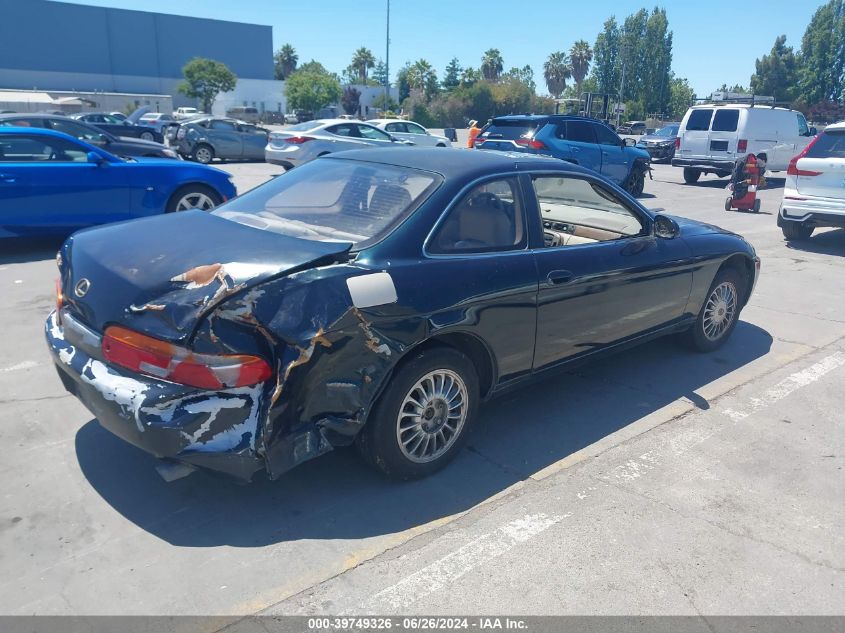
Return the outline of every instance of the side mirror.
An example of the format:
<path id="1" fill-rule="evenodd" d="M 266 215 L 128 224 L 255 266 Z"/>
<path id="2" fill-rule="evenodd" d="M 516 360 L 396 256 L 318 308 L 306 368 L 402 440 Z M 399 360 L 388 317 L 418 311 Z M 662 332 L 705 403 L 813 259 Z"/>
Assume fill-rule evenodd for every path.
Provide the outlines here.
<path id="1" fill-rule="evenodd" d="M 623 146 L 626 147 L 635 147 L 636 145 L 636 140 L 632 138 L 628 137 L 626 137 L 623 142 Z"/>
<path id="2" fill-rule="evenodd" d="M 816 127 L 810 127 L 809 130 L 809 136 L 816 136 L 818 133 L 818 131 Z"/>
<path id="3" fill-rule="evenodd" d="M 654 217 L 654 229 L 653 229 L 655 237 L 666 239 L 672 239 L 678 236 L 680 229 L 676 222 L 667 216 L 659 214 Z"/>
<path id="4" fill-rule="evenodd" d="M 87 152 L 87 162 L 95 164 L 99 166 L 107 162 L 102 156 L 95 152 Z"/>

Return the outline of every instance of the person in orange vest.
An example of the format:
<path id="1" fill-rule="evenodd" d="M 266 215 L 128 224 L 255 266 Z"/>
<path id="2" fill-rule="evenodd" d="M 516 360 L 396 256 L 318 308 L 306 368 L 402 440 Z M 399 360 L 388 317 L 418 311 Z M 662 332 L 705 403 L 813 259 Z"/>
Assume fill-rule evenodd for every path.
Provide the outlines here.
<path id="1" fill-rule="evenodd" d="M 477 137 L 481 130 L 476 120 L 471 120 L 469 123 L 469 134 L 467 144 L 468 149 L 474 147 L 475 138 Z"/>

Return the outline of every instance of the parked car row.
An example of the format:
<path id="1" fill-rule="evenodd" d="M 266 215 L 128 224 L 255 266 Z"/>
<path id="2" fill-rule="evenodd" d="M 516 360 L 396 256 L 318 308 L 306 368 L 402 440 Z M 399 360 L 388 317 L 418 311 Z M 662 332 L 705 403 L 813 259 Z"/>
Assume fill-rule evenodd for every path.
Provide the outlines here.
<path id="1" fill-rule="evenodd" d="M 143 124 L 140 120 L 149 109 L 148 107 L 137 110 L 127 118 L 121 118 L 109 113 L 85 113 L 76 115 L 72 118 L 94 125 L 102 130 L 118 136 L 134 137 L 149 141 L 163 142 L 162 133 L 154 127 Z"/>

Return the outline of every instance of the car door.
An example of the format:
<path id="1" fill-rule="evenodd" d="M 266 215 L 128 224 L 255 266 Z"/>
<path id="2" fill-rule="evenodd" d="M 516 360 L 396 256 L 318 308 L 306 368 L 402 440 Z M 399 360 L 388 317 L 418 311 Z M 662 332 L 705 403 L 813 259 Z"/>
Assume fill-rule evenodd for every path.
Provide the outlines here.
<path id="1" fill-rule="evenodd" d="M 353 124 L 358 130 L 359 136 L 369 144 L 379 147 L 392 147 L 401 146 L 404 144 L 394 142 L 392 136 L 384 131 L 370 125 L 364 124 Z"/>
<path id="2" fill-rule="evenodd" d="M 630 168 L 622 140 L 611 130 L 605 125 L 598 123 L 593 123 L 592 125 L 601 154 L 601 174 L 616 183 L 622 185 L 628 176 Z"/>
<path id="3" fill-rule="evenodd" d="M 391 135 L 397 138 L 404 140 L 415 141 L 410 137 L 406 123 L 403 121 L 390 122 L 385 126 L 385 130 Z"/>
<path id="4" fill-rule="evenodd" d="M 442 331 L 455 329 L 473 334 L 484 341 L 494 356 L 499 379 L 504 381 L 528 374 L 532 368 L 536 322 L 537 272 L 529 244 L 524 202 L 517 175 L 502 175 L 488 178 L 474 185 L 450 206 L 435 226 L 425 245 L 425 264 L 414 268 L 415 282 L 426 290 L 418 296 L 434 297 L 435 305 L 425 305 L 432 327 Z"/>
<path id="5" fill-rule="evenodd" d="M 710 127 L 713 116 L 713 108 L 695 108 L 688 111 L 680 131 L 681 140 L 680 147 L 677 153 L 679 158 L 705 158 L 709 156 Z"/>
<path id="6" fill-rule="evenodd" d="M 601 151 L 596 142 L 593 124 L 588 121 L 575 119 L 558 122 L 550 141 L 553 146 L 553 155 L 559 158 L 570 161 L 597 172 L 601 173 Z"/>
<path id="7" fill-rule="evenodd" d="M 88 161 L 88 149 L 83 145 L 55 136 L 19 134 L 0 137 L 0 209 L 0 224 L 22 234 L 36 234 L 49 232 L 62 233 L 86 226 L 130 218 L 130 187 L 126 172 L 121 163 L 97 163 Z"/>
<path id="8" fill-rule="evenodd" d="M 678 321 L 683 317 L 690 291 L 693 265 L 690 249 L 680 238 L 664 239 L 653 235 L 651 218 L 635 204 L 619 196 L 598 180 L 585 175 L 538 173 L 524 176 L 531 198 L 527 207 L 543 234 L 543 246 L 534 250 L 539 277 L 537 332 L 534 368 L 541 369 L 571 358 L 588 354 Z"/>
<path id="9" fill-rule="evenodd" d="M 403 138 L 413 143 L 418 146 L 425 147 L 433 147 L 437 145 L 437 140 L 429 134 L 425 128 L 415 123 L 409 121 L 405 123 L 407 130 L 407 135 Z"/>
<path id="10" fill-rule="evenodd" d="M 213 119 L 209 122 L 207 135 L 209 140 L 214 148 L 215 156 L 219 158 L 241 158 L 243 155 L 243 145 L 242 136 L 238 129 L 237 125 L 234 121 Z"/>
<path id="11" fill-rule="evenodd" d="M 241 134 L 243 151 L 243 158 L 256 159 L 263 159 L 265 150 L 268 140 L 268 131 L 253 125 L 247 125 L 239 124 L 239 133 Z"/>

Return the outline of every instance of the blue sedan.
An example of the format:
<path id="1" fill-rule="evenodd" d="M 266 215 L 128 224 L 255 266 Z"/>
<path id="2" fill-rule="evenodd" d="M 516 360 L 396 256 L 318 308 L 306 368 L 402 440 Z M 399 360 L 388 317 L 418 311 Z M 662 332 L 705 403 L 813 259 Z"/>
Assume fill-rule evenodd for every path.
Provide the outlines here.
<path id="1" fill-rule="evenodd" d="M 8 127 L 0 129 L 0 238 L 68 233 L 89 226 L 190 209 L 208 210 L 236 196 L 236 189 L 225 172 L 206 166 L 163 159 L 121 158 L 66 134 L 46 129 Z"/>

